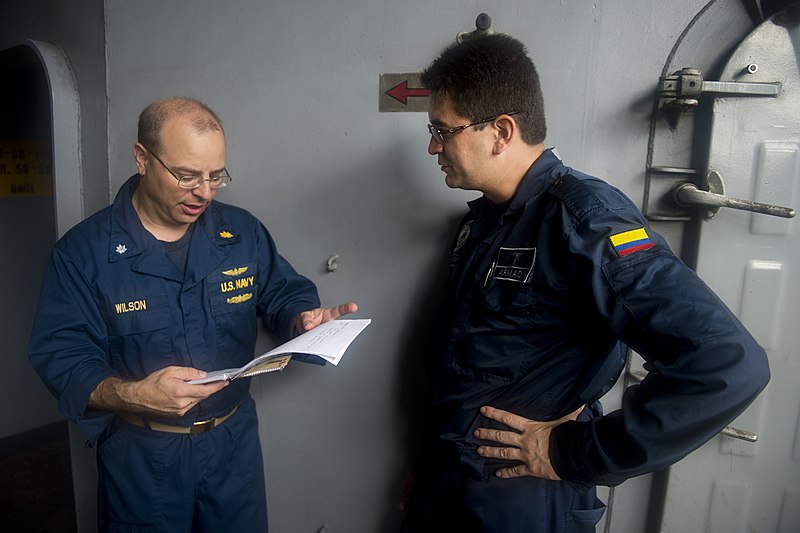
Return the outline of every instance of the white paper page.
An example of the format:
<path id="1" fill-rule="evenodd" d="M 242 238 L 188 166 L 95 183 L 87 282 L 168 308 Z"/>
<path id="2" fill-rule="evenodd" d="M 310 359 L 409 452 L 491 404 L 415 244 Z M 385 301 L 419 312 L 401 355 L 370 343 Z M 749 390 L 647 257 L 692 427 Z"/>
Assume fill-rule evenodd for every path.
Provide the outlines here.
<path id="1" fill-rule="evenodd" d="M 209 372 L 206 378 L 188 381 L 192 384 L 200 384 L 227 379 L 232 375 L 234 376 L 256 365 L 260 359 L 278 355 L 295 353 L 316 355 L 336 366 L 340 361 L 346 350 L 356 337 L 371 323 L 371 319 L 342 319 L 325 323 L 255 358 L 248 364 L 240 368 L 232 368 Z"/>
<path id="2" fill-rule="evenodd" d="M 270 355 L 285 353 L 296 353 L 316 355 L 335 365 L 340 361 L 347 348 L 358 335 L 372 321 L 368 319 L 352 319 L 350 320 L 336 320 L 325 323 L 289 341 L 265 354 Z"/>

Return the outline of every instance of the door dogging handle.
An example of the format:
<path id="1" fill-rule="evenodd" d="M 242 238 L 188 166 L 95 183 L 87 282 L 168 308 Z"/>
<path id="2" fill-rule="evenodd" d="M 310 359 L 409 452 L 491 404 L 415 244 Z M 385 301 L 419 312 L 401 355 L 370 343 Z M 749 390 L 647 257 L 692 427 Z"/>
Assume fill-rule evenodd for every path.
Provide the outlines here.
<path id="1" fill-rule="evenodd" d="M 729 426 L 727 426 L 721 430 L 720 435 L 722 435 L 750 442 L 757 442 L 758 438 L 757 434 Z M 647 376 L 647 372 L 635 369 L 631 369 L 627 372 L 629 379 L 637 383 L 642 381 Z"/>
<path id="2" fill-rule="evenodd" d="M 726 207 L 741 210 L 754 212 L 784 218 L 794 218 L 796 213 L 793 208 L 778 206 L 729 197 L 711 192 L 701 190 L 696 185 L 689 183 L 685 183 L 678 186 L 675 190 L 675 200 L 681 207 L 702 206 L 714 208 Z"/>
<path id="3" fill-rule="evenodd" d="M 703 190 L 692 183 L 685 182 L 677 186 L 673 190 L 674 201 L 681 207 L 701 206 L 708 207 L 706 218 L 712 218 L 721 206 L 785 218 L 794 218 L 795 210 L 789 207 L 784 207 L 727 197 L 725 193 L 725 183 L 719 172 L 713 169 L 709 169 L 705 177 L 705 182 L 708 190 Z"/>

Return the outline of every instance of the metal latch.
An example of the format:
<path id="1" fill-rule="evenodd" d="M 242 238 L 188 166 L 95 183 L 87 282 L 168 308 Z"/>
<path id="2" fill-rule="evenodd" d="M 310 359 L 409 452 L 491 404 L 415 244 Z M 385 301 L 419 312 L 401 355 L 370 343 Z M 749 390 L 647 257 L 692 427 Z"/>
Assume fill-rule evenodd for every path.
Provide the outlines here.
<path id="1" fill-rule="evenodd" d="M 749 97 L 777 97 L 781 93 L 782 87 L 780 82 L 753 82 L 739 81 L 740 77 L 755 74 L 759 69 L 755 62 L 743 67 L 738 75 L 732 77 L 737 81 L 706 81 L 699 69 L 688 67 L 674 72 L 670 75 L 660 77 L 657 89 L 658 107 L 674 134 L 677 130 L 682 116 L 691 117 L 699 104 L 701 95 L 705 93 L 720 96 Z M 690 168 L 681 168 L 676 166 L 652 165 L 648 162 L 645 190 L 645 198 L 642 209 L 647 219 L 663 221 L 691 221 L 690 213 L 676 201 L 675 188 L 689 183 L 680 194 L 680 201 L 689 204 L 698 204 L 697 196 L 690 188 L 692 182 L 701 183 L 691 178 L 697 172 Z M 733 207 L 738 202 L 729 202 L 726 206 Z M 709 207 L 717 208 L 721 205 L 715 204 Z"/>
<path id="2" fill-rule="evenodd" d="M 758 438 L 757 434 L 751 432 L 728 426 L 719 433 L 722 435 L 753 443 L 757 442 Z"/>
<path id="3" fill-rule="evenodd" d="M 681 110 L 691 109 L 698 106 L 698 99 L 701 93 L 711 93 L 734 96 L 777 96 L 780 92 L 782 85 L 778 82 L 738 82 L 707 81 L 703 79 L 701 70 L 693 68 L 684 68 L 668 76 L 660 77 L 658 91 L 660 107 L 677 108 Z M 745 70 L 750 73 L 757 71 L 757 65 L 749 65 Z"/>
<path id="4" fill-rule="evenodd" d="M 729 426 L 727 426 L 720 431 L 720 435 L 726 436 L 749 442 L 757 442 L 758 438 L 757 434 Z M 637 383 L 642 381 L 646 378 L 648 373 L 640 370 L 630 369 L 627 373 L 628 377 L 633 381 L 637 382 Z"/>
<path id="5" fill-rule="evenodd" d="M 793 218 L 796 214 L 793 208 L 755 202 L 747 200 L 725 197 L 724 182 L 721 175 L 711 168 L 706 175 L 706 181 L 709 191 L 704 191 L 692 183 L 679 184 L 674 190 L 674 198 L 677 204 L 683 207 L 700 206 L 708 207 L 706 218 L 710 219 L 716 214 L 720 207 L 725 207 L 784 218 Z"/>

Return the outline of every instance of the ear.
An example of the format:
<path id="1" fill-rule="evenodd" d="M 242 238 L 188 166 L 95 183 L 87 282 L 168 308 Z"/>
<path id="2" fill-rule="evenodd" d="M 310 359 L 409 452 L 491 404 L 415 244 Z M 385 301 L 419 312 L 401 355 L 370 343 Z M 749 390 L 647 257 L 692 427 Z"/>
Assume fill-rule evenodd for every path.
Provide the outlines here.
<path id="1" fill-rule="evenodd" d="M 498 155 L 507 150 L 517 134 L 517 130 L 516 123 L 512 117 L 504 114 L 499 116 L 493 123 L 493 126 L 496 130 L 496 134 L 495 143 L 493 149 L 493 154 Z"/>
<path id="2" fill-rule="evenodd" d="M 134 158 L 138 173 L 142 176 L 146 175 L 145 174 L 146 168 L 146 163 L 148 162 L 149 156 L 147 150 L 139 143 L 134 144 L 132 149 Z"/>

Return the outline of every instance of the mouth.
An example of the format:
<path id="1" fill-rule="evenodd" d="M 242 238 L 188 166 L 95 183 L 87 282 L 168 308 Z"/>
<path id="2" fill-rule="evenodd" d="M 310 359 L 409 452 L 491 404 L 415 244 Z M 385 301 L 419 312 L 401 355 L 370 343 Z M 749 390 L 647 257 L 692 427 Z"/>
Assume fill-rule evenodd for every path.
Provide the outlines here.
<path id="1" fill-rule="evenodd" d="M 207 205 L 208 204 L 181 204 L 181 207 L 185 214 L 192 216 L 199 216 L 203 212 Z"/>

